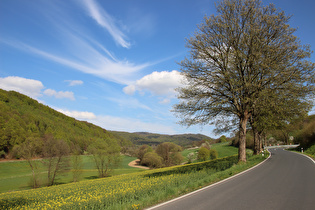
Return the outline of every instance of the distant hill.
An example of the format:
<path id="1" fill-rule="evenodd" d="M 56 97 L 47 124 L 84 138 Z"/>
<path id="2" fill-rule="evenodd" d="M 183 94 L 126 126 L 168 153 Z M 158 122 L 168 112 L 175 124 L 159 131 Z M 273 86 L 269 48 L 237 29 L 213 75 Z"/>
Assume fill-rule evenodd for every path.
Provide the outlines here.
<path id="1" fill-rule="evenodd" d="M 199 134 L 187 134 L 171 135 L 159 134 L 144 132 L 134 132 L 136 133 L 121 132 L 113 131 L 113 132 L 137 145 L 147 144 L 151 145 L 155 145 L 159 144 L 163 142 L 172 142 L 179 145 L 183 146 L 190 145 L 194 142 L 196 142 L 204 140 L 215 141 L 215 139 L 213 139 L 205 135 Z"/>
<path id="2" fill-rule="evenodd" d="M 62 139 L 70 144 L 71 142 L 76 145 L 79 145 L 84 152 L 93 140 L 100 138 L 115 142 L 122 146 L 131 145 L 130 141 L 126 140 L 112 132 L 106 130 L 100 127 L 84 121 L 80 121 L 67 116 L 48 107 L 29 97 L 14 91 L 7 91 L 0 89 L 0 152 L 3 151 L 7 153 L 16 145 L 24 142 L 28 138 L 43 138 L 44 135 L 48 134 L 52 135 L 56 139 Z"/>

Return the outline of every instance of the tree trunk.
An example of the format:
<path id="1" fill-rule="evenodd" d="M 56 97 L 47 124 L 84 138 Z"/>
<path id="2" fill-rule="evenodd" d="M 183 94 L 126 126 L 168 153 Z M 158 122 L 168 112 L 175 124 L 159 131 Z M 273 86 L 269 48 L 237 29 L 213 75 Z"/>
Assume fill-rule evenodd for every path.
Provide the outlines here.
<path id="1" fill-rule="evenodd" d="M 259 133 L 256 128 L 255 130 L 254 127 L 252 127 L 254 135 L 254 155 L 258 155 L 260 152 L 260 140 Z"/>
<path id="2" fill-rule="evenodd" d="M 240 132 L 239 147 L 238 156 L 239 162 L 246 162 L 246 127 L 248 118 L 247 113 L 241 118 L 240 119 Z"/>
<path id="3" fill-rule="evenodd" d="M 266 135 L 267 134 L 263 133 L 263 139 L 261 143 L 262 145 L 262 150 L 266 145 Z"/>
<path id="4" fill-rule="evenodd" d="M 262 148 L 263 143 L 263 139 L 264 133 L 263 132 L 259 132 L 258 134 L 259 142 L 259 151 L 262 152 L 263 150 L 263 146 Z"/>
<path id="5" fill-rule="evenodd" d="M 34 165 L 32 163 L 30 159 L 28 160 L 27 160 L 29 164 L 29 167 L 30 165 L 32 171 L 33 185 L 32 187 L 35 188 L 39 187 L 37 180 L 36 172 L 35 170 L 37 169 L 36 164 L 35 162 Z"/>

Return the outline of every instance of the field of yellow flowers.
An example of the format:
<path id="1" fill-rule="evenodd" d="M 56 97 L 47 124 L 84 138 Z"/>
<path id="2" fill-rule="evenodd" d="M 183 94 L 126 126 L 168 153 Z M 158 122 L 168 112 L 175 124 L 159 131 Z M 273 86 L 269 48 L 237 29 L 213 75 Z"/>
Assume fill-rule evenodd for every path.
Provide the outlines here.
<path id="1" fill-rule="evenodd" d="M 203 185 L 207 182 L 211 182 L 211 176 L 216 173 L 215 169 L 208 169 L 188 171 L 184 173 L 163 173 L 166 171 L 179 171 L 177 166 L 166 169 L 160 169 L 141 172 L 115 176 L 106 178 L 61 185 L 30 190 L 4 193 L 0 194 L 0 209 L 141 209 L 146 206 L 156 203 L 174 194 L 180 194 L 185 192 L 187 188 L 196 188 Z M 232 172 L 226 172 L 227 175 Z"/>
<path id="2" fill-rule="evenodd" d="M 69 184 L 24 191 L 5 193 L 1 194 L 0 199 L 0 209 L 75 209 L 86 208 L 90 209 L 94 208 L 99 209 L 114 209 L 116 204 L 127 203 L 127 201 L 138 200 L 137 198 L 144 196 L 148 196 L 159 188 L 163 188 L 178 184 L 185 180 L 190 174 L 177 174 L 165 176 L 153 177 L 144 176 L 144 173 L 137 173 L 112 177 Z M 130 209 L 137 209 L 141 206 L 137 203 L 130 205 Z"/>

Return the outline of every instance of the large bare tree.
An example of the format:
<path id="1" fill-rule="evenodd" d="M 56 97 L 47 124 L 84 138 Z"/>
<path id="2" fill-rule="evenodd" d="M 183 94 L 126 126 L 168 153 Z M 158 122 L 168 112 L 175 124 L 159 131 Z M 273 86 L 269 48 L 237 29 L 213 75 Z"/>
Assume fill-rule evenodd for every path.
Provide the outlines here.
<path id="1" fill-rule="evenodd" d="M 257 107 L 261 98 L 267 98 L 269 94 L 274 95 L 278 94 L 283 96 L 284 89 L 286 94 L 296 95 L 300 98 L 307 98 L 314 93 L 314 64 L 307 60 L 311 54 L 310 47 L 301 45 L 299 39 L 294 35 L 295 29 L 290 27 L 288 23 L 290 19 L 284 12 L 278 9 L 272 4 L 265 6 L 258 0 L 224 0 L 216 5 L 217 15 L 213 15 L 204 18 L 194 35 L 187 40 L 187 46 L 190 50 L 190 56 L 180 63 L 182 72 L 186 79 L 186 85 L 178 89 L 180 102 L 174 107 L 174 111 L 182 118 L 181 123 L 185 125 L 216 123 L 216 120 L 225 117 L 238 118 L 240 138 L 239 147 L 239 161 L 246 162 L 246 126 L 250 118 Z"/>

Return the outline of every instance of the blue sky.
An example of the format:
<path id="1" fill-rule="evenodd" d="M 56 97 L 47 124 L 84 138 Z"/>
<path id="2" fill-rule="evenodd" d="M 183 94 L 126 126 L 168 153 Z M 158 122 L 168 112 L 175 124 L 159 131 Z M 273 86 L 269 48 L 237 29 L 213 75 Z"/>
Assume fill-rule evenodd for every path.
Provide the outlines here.
<path id="1" fill-rule="evenodd" d="M 0 0 L 0 88 L 8 90 L 15 90 L 36 99 L 42 103 L 77 119 L 91 122 L 104 128 L 110 130 L 134 132 L 142 131 L 167 134 L 200 133 L 217 138 L 212 132 L 213 126 L 194 126 L 187 128 L 177 124 L 178 119 L 170 111 L 174 104 L 178 102 L 174 89 L 180 85 L 181 77 L 179 73 L 180 69 L 177 63 L 184 59 L 188 52 L 185 46 L 185 39 L 193 34 L 205 15 L 215 14 L 214 0 L 156 0 L 152 1 L 128 0 L 66 0 L 34 1 L 16 0 Z M 308 0 L 263 0 L 264 4 L 273 3 L 288 14 L 293 15 L 290 23 L 291 27 L 298 27 L 296 34 L 303 44 L 310 44 L 313 51 L 315 46 L 315 12 L 315 2 Z M 311 60 L 315 62 L 313 54 Z"/>

